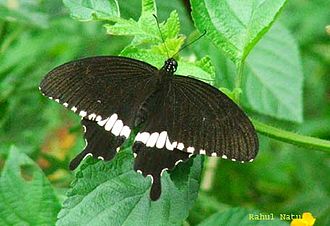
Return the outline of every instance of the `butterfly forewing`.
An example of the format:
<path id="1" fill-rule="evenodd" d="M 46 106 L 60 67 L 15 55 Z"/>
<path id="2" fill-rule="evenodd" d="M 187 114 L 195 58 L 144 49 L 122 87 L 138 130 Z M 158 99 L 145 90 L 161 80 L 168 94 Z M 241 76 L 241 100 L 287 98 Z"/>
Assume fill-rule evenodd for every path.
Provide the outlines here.
<path id="1" fill-rule="evenodd" d="M 225 95 L 215 88 L 207 84 L 192 78 L 181 76 L 175 76 L 164 89 L 164 94 L 163 103 L 158 105 L 158 110 L 153 112 L 150 118 L 162 120 L 164 127 L 160 128 L 156 121 L 149 123 L 148 127 L 141 129 L 137 137 L 137 142 L 144 142 L 147 147 L 152 134 L 165 131 L 167 135 L 167 146 L 168 150 L 178 149 L 191 154 L 205 154 L 209 156 L 216 156 L 241 162 L 252 161 L 257 154 L 258 146 L 258 141 L 255 130 L 247 116 L 244 113 L 236 104 Z M 146 137 L 141 139 L 142 135 Z"/>
<path id="2" fill-rule="evenodd" d="M 81 115 L 90 119 L 95 119 L 99 115 L 103 120 L 112 115 L 111 112 L 121 116 L 127 123 L 133 120 L 134 110 L 154 89 L 152 79 L 157 69 L 150 65 L 140 61 L 122 57 L 93 57 L 71 62 L 58 67 L 48 73 L 41 83 L 40 88 L 43 94 L 56 101 L 61 103 L 66 107 Z"/>
<path id="3" fill-rule="evenodd" d="M 67 63 L 56 68 L 47 74 L 40 85 L 41 92 L 45 95 L 73 111 L 78 114 L 84 119 L 82 123 L 87 129 L 86 140 L 89 144 L 86 148 L 71 164 L 71 168 L 75 168 L 82 158 L 88 154 L 98 154 L 100 158 L 109 159 L 105 151 L 112 152 L 123 142 L 117 142 L 112 141 L 107 143 L 106 139 L 117 139 L 127 138 L 130 134 L 134 124 L 136 114 L 139 110 L 141 103 L 154 91 L 156 83 L 156 79 L 155 75 L 158 70 L 149 64 L 139 61 L 123 57 L 91 57 Z M 107 134 L 95 127 L 97 126 L 112 134 Z M 98 139 L 103 145 L 95 145 Z M 95 121 L 91 124 L 85 120 Z"/>

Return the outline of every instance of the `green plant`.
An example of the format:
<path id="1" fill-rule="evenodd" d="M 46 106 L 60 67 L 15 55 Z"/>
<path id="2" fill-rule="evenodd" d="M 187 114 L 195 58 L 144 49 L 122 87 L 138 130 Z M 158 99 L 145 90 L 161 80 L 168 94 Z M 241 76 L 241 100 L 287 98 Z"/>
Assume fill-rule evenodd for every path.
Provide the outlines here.
<path id="1" fill-rule="evenodd" d="M 0 125 L 0 166 L 4 164 L 0 181 L 0 224 L 65 225 L 193 225 L 235 224 L 264 225 L 269 222 L 248 221 L 247 214 L 259 212 L 243 208 L 259 209 L 273 213 L 311 211 L 317 215 L 317 223 L 326 225 L 329 221 L 326 217 L 329 212 L 329 195 L 330 185 L 326 179 L 330 170 L 325 160 L 330 150 L 329 134 L 330 130 L 329 100 L 323 98 L 329 90 L 328 80 L 324 75 L 329 72 L 329 57 L 326 53 L 329 48 L 323 34 L 311 28 L 325 26 L 326 12 L 320 1 L 304 7 L 298 0 L 290 4 L 284 0 L 272 1 L 241 1 L 191 0 L 193 26 L 181 2 L 168 3 L 159 0 L 157 13 L 155 0 L 142 0 L 141 14 L 137 14 L 141 2 L 108 0 L 103 1 L 63 0 L 64 4 L 75 20 L 64 15 L 65 9 L 60 1 L 38 2 L 0 1 Z M 132 156 L 129 142 L 113 161 L 105 163 L 88 158 L 74 175 L 67 170 L 68 162 L 83 146 L 77 117 L 45 99 L 37 91 L 38 84 L 44 74 L 55 66 L 81 56 L 107 54 L 121 55 L 143 60 L 159 68 L 167 57 L 176 53 L 184 43 L 195 39 L 200 34 L 194 27 L 200 31 L 207 31 L 206 37 L 185 49 L 178 57 L 178 74 L 193 76 L 210 83 L 225 92 L 247 110 L 259 134 L 303 147 L 299 149 L 260 136 L 261 140 L 260 156 L 254 164 L 238 165 L 219 160 L 221 166 L 213 165 L 211 179 L 206 177 L 211 165 L 210 160 L 199 157 L 178 167 L 170 174 L 165 173 L 163 179 L 164 192 L 158 202 L 150 202 L 148 195 L 150 181 L 132 171 Z M 318 9 L 317 22 L 299 30 L 295 27 L 304 17 L 286 15 L 298 6 L 302 12 L 312 6 Z M 152 14 L 157 14 L 160 19 L 160 29 L 165 41 L 163 42 Z M 288 225 L 285 221 L 274 220 L 268 225 Z M 286 26 L 298 33 L 299 43 Z M 277 21 L 284 9 L 284 17 L 281 22 Z M 199 185 L 207 182 L 212 186 L 207 188 Z M 180 25 L 185 35 L 180 34 Z M 190 60 L 197 56 L 198 60 Z"/>

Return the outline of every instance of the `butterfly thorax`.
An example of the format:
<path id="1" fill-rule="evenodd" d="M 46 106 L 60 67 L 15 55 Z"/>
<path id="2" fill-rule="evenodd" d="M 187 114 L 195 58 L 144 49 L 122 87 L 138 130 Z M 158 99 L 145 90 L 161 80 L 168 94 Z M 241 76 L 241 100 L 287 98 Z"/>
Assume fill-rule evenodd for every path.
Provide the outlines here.
<path id="1" fill-rule="evenodd" d="M 170 58 L 166 60 L 162 68 L 161 67 L 161 71 L 167 72 L 163 74 L 166 75 L 173 75 L 174 73 L 177 69 L 178 64 L 176 60 L 174 58 Z"/>

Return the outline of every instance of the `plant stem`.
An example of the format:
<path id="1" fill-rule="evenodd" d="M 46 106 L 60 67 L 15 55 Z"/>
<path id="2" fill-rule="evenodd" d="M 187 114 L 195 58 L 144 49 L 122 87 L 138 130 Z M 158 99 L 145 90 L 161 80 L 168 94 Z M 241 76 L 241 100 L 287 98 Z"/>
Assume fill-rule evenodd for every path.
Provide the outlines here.
<path id="1" fill-rule="evenodd" d="M 235 90 L 237 91 L 241 89 L 241 85 L 243 76 L 244 62 L 245 61 L 240 61 L 240 62 L 236 64 L 236 69 L 237 71 L 235 79 Z M 236 103 L 239 104 L 240 94 L 240 92 L 234 92 L 234 98 Z"/>
<path id="2" fill-rule="evenodd" d="M 264 135 L 284 142 L 289 143 L 306 148 L 312 149 L 316 149 L 325 152 L 330 153 L 330 141 L 313 137 L 307 136 L 302 135 L 284 130 L 268 125 L 265 124 L 256 120 L 252 119 L 252 121 L 255 127 L 258 132 Z"/>

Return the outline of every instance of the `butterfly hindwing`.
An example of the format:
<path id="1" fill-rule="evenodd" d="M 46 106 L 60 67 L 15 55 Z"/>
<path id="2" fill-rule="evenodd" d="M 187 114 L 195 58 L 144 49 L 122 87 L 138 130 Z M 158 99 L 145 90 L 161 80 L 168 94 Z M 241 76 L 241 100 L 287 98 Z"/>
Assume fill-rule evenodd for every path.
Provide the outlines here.
<path id="1" fill-rule="evenodd" d="M 166 170 L 172 170 L 178 163 L 187 161 L 189 158 L 189 154 L 175 149 L 172 151 L 168 151 L 165 147 L 160 149 L 147 147 L 143 143 L 137 142 L 133 145 L 133 150 L 135 155 L 134 166 L 134 170 L 140 173 L 144 176 L 151 176 L 152 180 L 152 184 L 151 188 L 150 195 L 151 200 L 155 201 L 160 197 L 161 193 L 161 177 L 162 173 Z"/>
<path id="2" fill-rule="evenodd" d="M 166 133 L 167 139 L 165 146 L 169 151 L 176 148 L 184 152 L 192 154 L 204 154 L 210 156 L 216 156 L 242 162 L 252 161 L 257 154 L 258 146 L 258 141 L 254 127 L 248 118 L 238 106 L 224 94 L 215 88 L 207 84 L 192 78 L 180 76 L 174 76 L 163 89 L 163 99 L 157 106 L 157 110 L 152 112 L 150 116 L 151 123 L 148 127 L 144 128 L 137 134 L 136 141 L 139 141 L 150 147 L 156 145 L 160 137 L 156 138 L 151 135 L 157 133 Z M 160 128 L 156 120 L 160 120 L 165 127 Z M 151 139 L 156 139 L 156 141 L 151 143 Z"/>
<path id="3" fill-rule="evenodd" d="M 76 156 L 70 163 L 69 169 L 73 170 L 79 165 L 82 160 L 88 156 L 93 156 L 94 158 L 101 159 L 107 161 L 111 160 L 115 155 L 118 149 L 122 144 L 125 140 L 125 136 L 116 136 L 100 127 L 95 121 L 91 121 L 86 119 L 82 119 L 81 123 L 84 129 L 84 137 L 86 145 L 83 151 Z"/>

